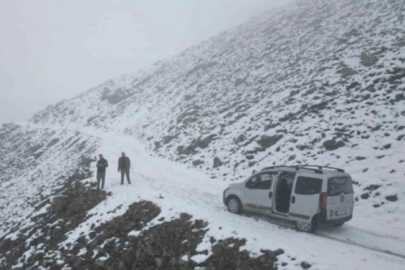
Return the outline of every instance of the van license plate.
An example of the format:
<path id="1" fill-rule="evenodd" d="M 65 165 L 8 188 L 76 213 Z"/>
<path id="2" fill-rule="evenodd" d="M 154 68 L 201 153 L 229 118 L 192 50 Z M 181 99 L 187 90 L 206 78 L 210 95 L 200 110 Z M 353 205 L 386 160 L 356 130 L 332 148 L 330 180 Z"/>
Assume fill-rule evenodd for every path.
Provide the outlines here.
<path id="1" fill-rule="evenodd" d="M 342 210 L 340 211 L 336 211 L 335 214 L 336 216 L 340 216 L 348 214 L 347 213 L 347 211 L 346 210 Z"/>

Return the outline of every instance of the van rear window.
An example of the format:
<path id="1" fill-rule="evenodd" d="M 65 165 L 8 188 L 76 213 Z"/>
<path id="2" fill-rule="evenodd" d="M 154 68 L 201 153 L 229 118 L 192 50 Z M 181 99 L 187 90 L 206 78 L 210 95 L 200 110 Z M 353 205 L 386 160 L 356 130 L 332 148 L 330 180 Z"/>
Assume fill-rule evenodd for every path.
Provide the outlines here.
<path id="1" fill-rule="evenodd" d="M 339 195 L 343 193 L 346 194 L 351 194 L 353 193 L 352 180 L 350 177 L 345 176 L 343 177 L 334 177 L 329 179 L 328 182 L 328 195 L 331 196 Z"/>
<path id="2" fill-rule="evenodd" d="M 322 180 L 320 179 L 299 176 L 297 180 L 295 191 L 296 194 L 305 195 L 310 195 L 317 194 L 321 193 L 322 185 Z"/>

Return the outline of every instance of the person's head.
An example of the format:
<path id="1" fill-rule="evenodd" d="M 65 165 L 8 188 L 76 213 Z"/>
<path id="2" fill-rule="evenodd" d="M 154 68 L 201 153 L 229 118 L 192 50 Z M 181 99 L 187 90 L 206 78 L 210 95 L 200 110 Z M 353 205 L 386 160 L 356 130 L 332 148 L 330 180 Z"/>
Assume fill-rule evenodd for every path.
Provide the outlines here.
<path id="1" fill-rule="evenodd" d="M 125 152 L 123 152 L 121 153 L 122 157 L 125 157 Z"/>
<path id="2" fill-rule="evenodd" d="M 103 155 L 101 154 L 99 154 L 99 159 L 103 159 Z"/>

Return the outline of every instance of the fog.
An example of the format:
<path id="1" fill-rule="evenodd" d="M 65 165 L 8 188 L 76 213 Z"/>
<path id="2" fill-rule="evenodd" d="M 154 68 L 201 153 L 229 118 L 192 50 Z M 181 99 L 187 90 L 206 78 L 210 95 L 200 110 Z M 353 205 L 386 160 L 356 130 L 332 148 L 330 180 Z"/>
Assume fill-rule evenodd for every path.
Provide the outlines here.
<path id="1" fill-rule="evenodd" d="M 135 0 L 88 0 L 84 1 L 68 0 L 1 0 L 0 5 L 0 123 L 27 120 L 36 112 L 63 99 L 73 97 L 108 79 L 137 70 L 158 60 L 165 59 L 226 29 L 246 21 L 252 16 L 271 8 L 285 4 L 291 0 Z"/>

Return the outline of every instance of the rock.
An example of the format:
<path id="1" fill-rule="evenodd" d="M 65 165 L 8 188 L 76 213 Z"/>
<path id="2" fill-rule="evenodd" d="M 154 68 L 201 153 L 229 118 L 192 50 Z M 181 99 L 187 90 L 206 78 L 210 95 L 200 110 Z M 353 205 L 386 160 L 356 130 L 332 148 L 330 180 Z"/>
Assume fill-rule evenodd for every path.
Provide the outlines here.
<path id="1" fill-rule="evenodd" d="M 184 148 L 184 146 L 178 146 L 177 149 L 177 153 L 180 154 L 183 152 Z"/>
<path id="2" fill-rule="evenodd" d="M 312 265 L 304 261 L 302 262 L 300 263 L 302 264 L 300 264 L 303 269 L 308 269 L 312 267 Z"/>
<path id="3" fill-rule="evenodd" d="M 236 139 L 235 137 L 234 141 L 236 144 L 242 142 L 246 140 L 246 137 L 245 136 L 241 134 L 242 135 L 239 135 Z"/>
<path id="4" fill-rule="evenodd" d="M 42 260 L 45 254 L 43 251 L 38 251 L 40 252 L 35 253 L 33 257 L 33 258 L 35 261 L 39 261 Z"/>
<path id="5" fill-rule="evenodd" d="M 167 144 L 171 142 L 175 137 L 176 139 L 176 136 L 164 136 L 163 139 L 163 144 Z"/>
<path id="6" fill-rule="evenodd" d="M 117 269 L 122 270 L 126 270 L 125 263 L 121 261 L 119 263 L 119 268 Z"/>
<path id="7" fill-rule="evenodd" d="M 390 149 L 391 148 L 391 144 L 387 144 L 382 147 L 385 149 Z"/>
<path id="8" fill-rule="evenodd" d="M 204 162 L 204 161 L 199 160 L 195 160 L 191 163 L 195 166 L 198 166 L 205 163 Z"/>
<path id="9" fill-rule="evenodd" d="M 405 40 L 401 41 L 399 41 L 396 45 L 399 47 L 405 47 Z"/>
<path id="10" fill-rule="evenodd" d="M 348 91 L 353 89 L 359 86 L 361 86 L 361 84 L 359 82 L 355 81 L 353 82 L 349 85 L 346 87 L 347 92 Z"/>
<path id="11" fill-rule="evenodd" d="M 347 78 L 352 76 L 358 74 L 358 72 L 348 67 L 344 67 L 342 68 L 337 71 L 343 78 Z"/>
<path id="12" fill-rule="evenodd" d="M 405 137 L 405 133 L 404 135 L 401 135 L 397 137 L 397 140 L 400 141 Z"/>
<path id="13" fill-rule="evenodd" d="M 259 145 L 265 149 L 266 149 L 274 145 L 283 137 L 282 135 L 278 135 L 270 136 L 263 135 L 257 142 Z"/>
<path id="14" fill-rule="evenodd" d="M 384 197 L 387 198 L 385 199 L 391 202 L 394 202 L 398 200 L 398 199 L 397 195 L 392 195 Z"/>
<path id="15" fill-rule="evenodd" d="M 52 205 L 52 209 L 54 213 L 59 214 L 65 211 L 68 205 L 68 198 L 63 196 L 59 196 L 61 197 L 57 197 L 53 198 Z"/>
<path id="16" fill-rule="evenodd" d="M 323 143 L 324 148 L 329 151 L 332 151 L 345 146 L 345 143 L 342 141 L 340 141 L 336 142 L 333 138 L 332 140 L 328 140 Z"/>
<path id="17" fill-rule="evenodd" d="M 163 263 L 161 258 L 155 258 L 156 264 L 158 267 L 159 268 L 163 268 Z"/>
<path id="18" fill-rule="evenodd" d="M 364 187 L 364 191 L 368 190 L 369 191 L 374 191 L 380 188 L 382 186 L 380 185 L 371 185 L 367 186 L 365 189 Z"/>
<path id="19" fill-rule="evenodd" d="M 295 147 L 301 151 L 309 149 L 311 149 L 311 147 L 307 145 L 298 145 Z"/>
<path id="20" fill-rule="evenodd" d="M 361 195 L 361 198 L 364 199 L 368 199 L 369 197 L 369 193 L 365 193 Z"/>
<path id="21" fill-rule="evenodd" d="M 361 64 L 364 66 L 369 67 L 374 66 L 377 62 L 378 60 L 376 56 L 369 54 L 365 52 L 364 52 L 362 53 L 361 54 Z"/>
<path id="22" fill-rule="evenodd" d="M 179 154 L 189 155 L 195 153 L 197 148 L 199 148 L 204 149 L 208 147 L 211 142 L 216 136 L 215 134 L 212 134 L 202 139 L 201 138 L 201 137 L 195 140 L 194 138 L 193 142 L 190 145 L 185 148 L 181 146 L 178 147 L 177 150 Z"/>
<path id="23" fill-rule="evenodd" d="M 217 168 L 223 165 L 223 164 L 219 158 L 217 157 L 214 158 L 213 168 Z"/>
<path id="24" fill-rule="evenodd" d="M 58 226 L 56 227 L 52 230 L 52 238 L 53 240 L 57 240 L 59 243 L 60 241 L 64 235 L 61 227 Z"/>
<path id="25" fill-rule="evenodd" d="M 198 147 L 204 149 L 208 147 L 211 142 L 216 136 L 217 135 L 214 134 L 210 135 L 206 137 L 205 138 L 200 140 L 197 144 Z"/>
<path id="26" fill-rule="evenodd" d="M 106 257 L 100 257 L 100 258 L 96 260 L 95 264 L 101 267 L 104 267 L 105 264 L 107 259 Z"/>
<path id="27" fill-rule="evenodd" d="M 155 148 L 154 149 L 155 151 L 161 148 L 162 144 L 161 146 L 161 142 L 154 142 Z"/>
<path id="28" fill-rule="evenodd" d="M 217 244 L 213 246 L 212 249 L 213 255 L 217 257 L 221 256 L 223 251 L 223 248 L 221 244 Z"/>
<path id="29" fill-rule="evenodd" d="M 322 102 L 321 102 L 317 104 L 315 104 L 309 107 L 307 110 L 311 112 L 317 112 L 321 110 L 323 110 L 327 107 L 328 103 L 328 101 L 324 101 Z"/>
<path id="30" fill-rule="evenodd" d="M 258 163 L 256 161 L 252 161 L 248 163 L 248 166 L 251 167 L 255 165 L 256 164 Z"/>

